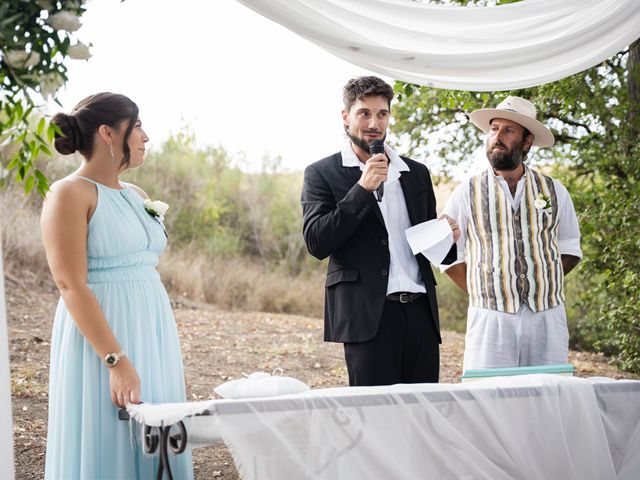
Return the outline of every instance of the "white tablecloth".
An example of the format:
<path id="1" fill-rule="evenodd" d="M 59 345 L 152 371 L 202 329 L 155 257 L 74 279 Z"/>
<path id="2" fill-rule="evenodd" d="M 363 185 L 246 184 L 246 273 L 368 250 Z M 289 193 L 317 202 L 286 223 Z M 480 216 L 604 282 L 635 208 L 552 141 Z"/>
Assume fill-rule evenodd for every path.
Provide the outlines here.
<path id="1" fill-rule="evenodd" d="M 129 412 L 138 422 L 153 425 L 170 424 L 185 418 L 191 447 L 197 447 L 222 439 L 230 449 L 242 478 L 250 479 L 299 479 L 445 478 L 468 479 L 640 479 L 640 382 L 538 375 L 490 379 L 468 384 L 428 384 L 312 390 L 304 394 L 270 398 L 238 400 L 215 400 L 182 404 L 130 406 Z"/>

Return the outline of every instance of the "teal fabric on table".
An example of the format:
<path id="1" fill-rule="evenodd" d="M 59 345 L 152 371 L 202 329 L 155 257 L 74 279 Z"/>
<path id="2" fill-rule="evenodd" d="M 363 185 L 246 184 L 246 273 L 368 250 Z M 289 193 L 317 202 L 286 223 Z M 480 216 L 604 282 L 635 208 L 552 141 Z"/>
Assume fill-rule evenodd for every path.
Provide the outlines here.
<path id="1" fill-rule="evenodd" d="M 96 185 L 98 197 L 96 209 L 88 224 L 87 252 L 88 262 L 88 285 L 95 295 L 112 331 L 138 373 L 141 383 L 141 401 L 152 403 L 186 401 L 182 359 L 175 321 L 168 296 L 156 268 L 159 256 L 166 245 L 166 234 L 160 222 L 145 210 L 142 197 L 132 188 L 125 184 L 122 189 L 113 189 L 85 178 Z M 159 456 L 144 455 L 142 444 L 131 435 L 129 423 L 118 419 L 118 409 L 111 401 L 108 369 L 79 330 L 61 298 L 55 314 L 51 345 L 48 428 L 45 479 L 155 479 Z M 191 479 L 193 475 L 190 451 L 177 456 L 169 455 L 174 479 Z"/>

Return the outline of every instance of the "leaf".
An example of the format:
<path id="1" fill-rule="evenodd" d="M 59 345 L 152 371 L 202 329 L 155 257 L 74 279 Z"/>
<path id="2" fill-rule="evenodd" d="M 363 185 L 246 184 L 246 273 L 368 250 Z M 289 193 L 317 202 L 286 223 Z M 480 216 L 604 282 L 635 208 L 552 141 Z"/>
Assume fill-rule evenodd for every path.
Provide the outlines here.
<path id="1" fill-rule="evenodd" d="M 18 170 L 16 175 L 16 179 L 18 182 L 22 181 L 26 172 L 26 169 L 24 164 L 21 164 Z"/>
<path id="2" fill-rule="evenodd" d="M 11 27 L 15 26 L 16 22 L 20 19 L 22 15 L 23 14 L 19 13 L 17 14 L 9 17 L 3 18 L 0 20 L 0 27 L 5 28 L 8 26 Z"/>
<path id="3" fill-rule="evenodd" d="M 48 185 L 44 185 L 39 182 L 37 186 L 37 188 L 39 195 L 43 198 L 45 197 L 48 190 Z"/>
<path id="4" fill-rule="evenodd" d="M 48 145 L 48 143 L 40 134 L 36 133 L 35 136 L 35 137 L 40 143 L 40 144 L 44 145 Z"/>
<path id="5" fill-rule="evenodd" d="M 37 169 L 36 169 L 34 173 L 39 183 L 48 183 L 48 180 L 41 170 Z"/>
<path id="6" fill-rule="evenodd" d="M 25 183 L 24 190 L 27 195 L 30 194 L 35 184 L 35 175 L 31 175 L 26 179 Z"/>
<path id="7" fill-rule="evenodd" d="M 43 117 L 42 117 L 39 122 L 37 128 L 37 133 L 38 135 L 42 135 L 42 133 L 46 124 L 45 118 Z M 44 144 L 44 141 L 43 142 Z"/>
<path id="8" fill-rule="evenodd" d="M 55 137 L 56 131 L 56 125 L 52 123 L 50 123 L 47 129 L 47 138 L 49 143 L 52 144 Z"/>
<path id="9" fill-rule="evenodd" d="M 54 123 L 50 123 L 49 126 L 50 130 L 52 128 L 54 131 L 56 133 L 61 136 L 62 136 L 62 132 L 60 128 L 55 124 Z"/>
<path id="10" fill-rule="evenodd" d="M 52 153 L 48 145 L 43 144 L 40 146 L 40 150 L 46 155 L 50 157 L 52 156 Z"/>
<path id="11" fill-rule="evenodd" d="M 20 158 L 17 156 L 15 156 L 9 163 L 6 168 L 10 171 L 11 170 L 12 170 L 17 166 L 20 161 Z"/>

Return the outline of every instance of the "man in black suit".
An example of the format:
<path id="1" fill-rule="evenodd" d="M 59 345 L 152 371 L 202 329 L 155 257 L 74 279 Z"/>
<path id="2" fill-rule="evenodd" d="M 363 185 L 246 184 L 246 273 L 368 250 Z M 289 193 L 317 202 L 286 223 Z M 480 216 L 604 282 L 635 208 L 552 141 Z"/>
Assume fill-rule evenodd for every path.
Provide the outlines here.
<path id="1" fill-rule="evenodd" d="M 437 382 L 439 375 L 439 346 L 441 342 L 434 277 L 429 263 L 423 255 L 414 256 L 406 240 L 405 229 L 436 217 L 436 202 L 430 176 L 426 166 L 397 154 L 386 144 L 383 153 L 370 155 L 370 145 L 375 139 L 384 141 L 390 117 L 393 89 L 380 78 L 368 76 L 349 80 L 343 91 L 344 109 L 342 113 L 345 131 L 348 137 L 340 152 L 312 164 L 305 171 L 301 201 L 304 220 L 303 232 L 308 251 L 320 260 L 330 256 L 326 282 L 324 340 L 343 343 L 350 385 L 354 386 L 408 383 Z M 454 244 L 460 234 L 456 221 L 447 217 L 454 234 Z M 444 263 L 448 264 L 456 259 L 453 245 Z M 379 199 L 377 189 L 384 181 L 384 195 Z"/>

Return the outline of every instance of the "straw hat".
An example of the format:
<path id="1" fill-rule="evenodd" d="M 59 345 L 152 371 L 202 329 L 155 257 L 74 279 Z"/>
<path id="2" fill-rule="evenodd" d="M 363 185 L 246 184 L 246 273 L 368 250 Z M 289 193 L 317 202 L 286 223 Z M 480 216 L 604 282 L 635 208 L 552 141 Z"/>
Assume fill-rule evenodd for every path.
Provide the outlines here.
<path id="1" fill-rule="evenodd" d="M 526 128 L 533 134 L 534 138 L 533 145 L 540 147 L 549 147 L 553 145 L 554 141 L 553 135 L 547 127 L 536 119 L 536 109 L 532 102 L 517 96 L 509 96 L 493 109 L 481 109 L 473 111 L 470 115 L 470 121 L 484 132 L 488 132 L 491 120 L 497 118 L 507 119 L 515 122 Z"/>

